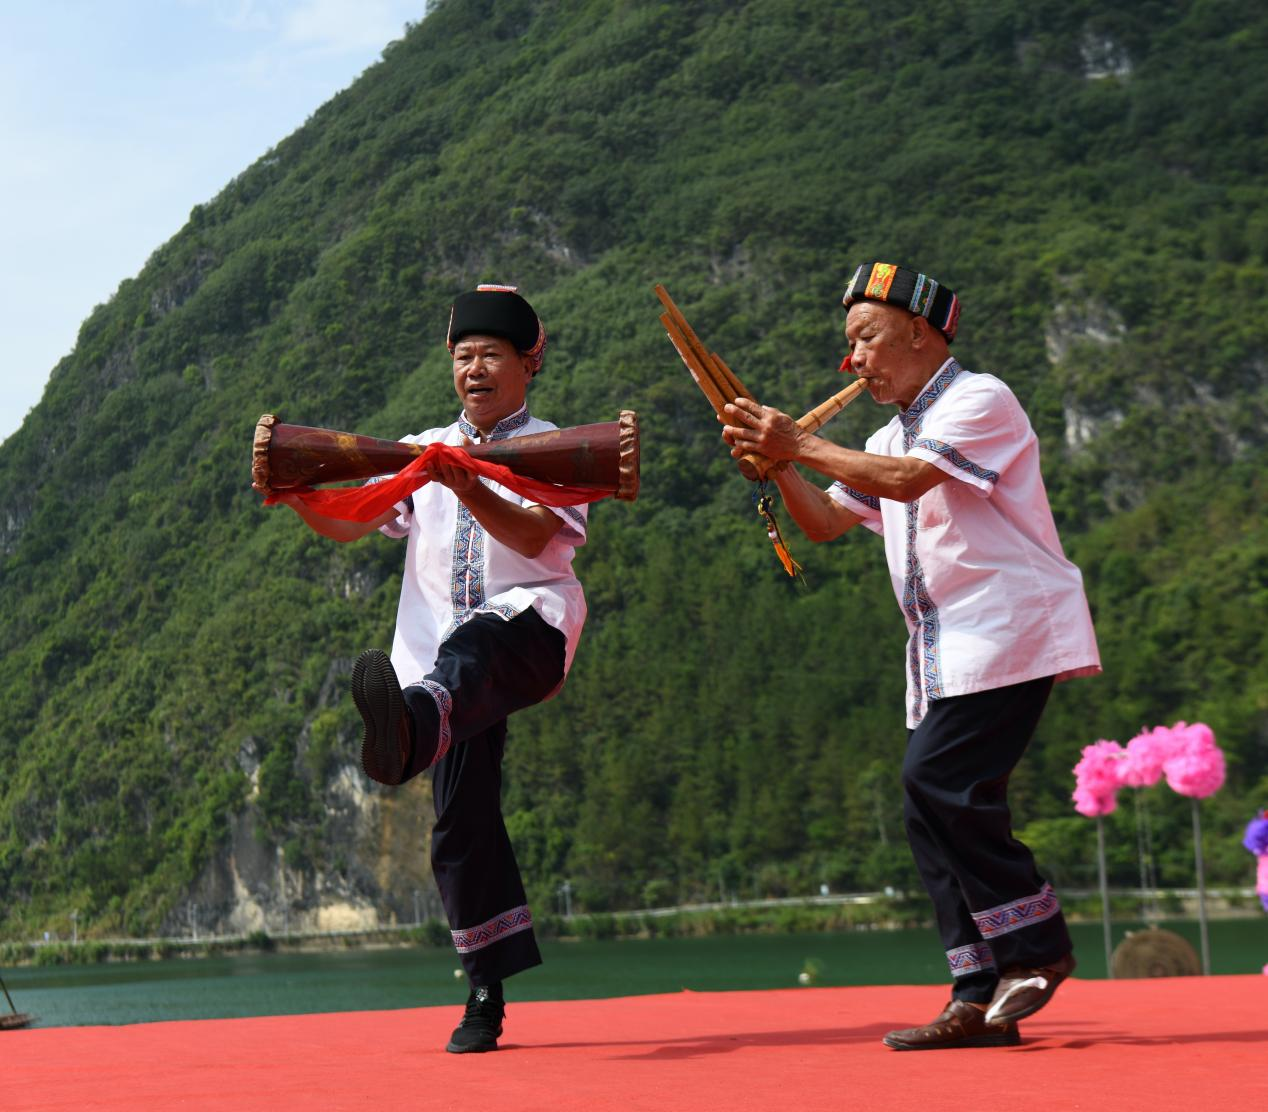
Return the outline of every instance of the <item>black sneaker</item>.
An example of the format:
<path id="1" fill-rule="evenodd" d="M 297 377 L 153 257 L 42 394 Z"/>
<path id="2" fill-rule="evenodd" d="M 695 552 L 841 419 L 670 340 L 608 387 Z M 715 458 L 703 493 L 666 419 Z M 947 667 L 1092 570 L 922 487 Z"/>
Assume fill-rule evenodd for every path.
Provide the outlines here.
<path id="1" fill-rule="evenodd" d="M 363 769 L 369 777 L 383 784 L 398 785 L 404 780 L 412 749 L 409 716 L 394 669 L 388 656 L 376 648 L 362 653 L 355 662 L 351 684 L 354 701 L 363 721 L 364 728 L 361 758 Z"/>
<path id="2" fill-rule="evenodd" d="M 462 1021 L 452 1034 L 446 1050 L 452 1053 L 486 1052 L 497 1049 L 497 1040 L 501 1035 L 505 1010 L 502 986 L 498 983 L 488 986 L 474 988 L 468 999 Z"/>

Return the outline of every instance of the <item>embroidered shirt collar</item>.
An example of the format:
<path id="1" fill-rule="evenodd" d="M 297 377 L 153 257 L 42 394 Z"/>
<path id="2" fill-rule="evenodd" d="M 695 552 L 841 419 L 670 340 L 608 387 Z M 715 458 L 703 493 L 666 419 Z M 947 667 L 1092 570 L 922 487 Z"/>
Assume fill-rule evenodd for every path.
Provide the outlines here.
<path id="1" fill-rule="evenodd" d="M 507 437 L 514 431 L 524 426 L 530 419 L 526 404 L 513 414 L 500 420 L 489 434 L 488 441 L 497 440 Z M 459 430 L 470 439 L 478 441 L 481 437 L 481 433 L 467 418 L 464 411 L 459 418 Z"/>
<path id="2" fill-rule="evenodd" d="M 949 357 L 924 387 L 908 408 L 900 412 L 899 417 L 904 428 L 909 429 L 916 424 L 928 408 L 943 394 L 950 383 L 963 369 L 954 357 Z"/>

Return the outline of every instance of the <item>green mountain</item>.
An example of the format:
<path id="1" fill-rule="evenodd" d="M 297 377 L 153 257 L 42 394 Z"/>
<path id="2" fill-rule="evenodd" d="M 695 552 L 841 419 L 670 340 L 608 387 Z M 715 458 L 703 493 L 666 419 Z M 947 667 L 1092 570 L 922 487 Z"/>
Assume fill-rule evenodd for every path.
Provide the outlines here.
<path id="1" fill-rule="evenodd" d="M 1068 550 L 1086 575 L 1107 672 L 1059 689 L 1014 788 L 1015 813 L 1058 882 L 1091 883 L 1093 826 L 1070 809 L 1071 769 L 1082 745 L 1180 719 L 1208 721 L 1229 758 L 1229 783 L 1203 810 L 1209 880 L 1251 884 L 1240 828 L 1268 798 L 1268 482 L 1265 478 L 1268 255 L 1268 15 L 1227 0 L 1032 5 L 1015 0 L 918 3 L 908 10 L 790 0 L 664 4 L 641 0 L 442 0 L 356 82 L 205 205 L 86 321 L 27 422 L 0 449 L 0 935 L 21 939 L 79 914 L 80 933 L 365 924 L 413 917 L 427 886 L 428 787 L 380 792 L 357 769 L 359 722 L 344 689 L 355 653 L 390 641 L 403 548 L 380 537 L 337 547 L 249 490 L 249 440 L 259 414 L 394 438 L 456 417 L 443 337 L 450 298 L 479 281 L 517 282 L 545 318 L 551 342 L 530 406 L 561 426 L 641 414 L 644 488 L 636 504 L 600 503 L 578 562 L 592 614 L 565 693 L 513 721 L 505 802 L 534 903 L 547 911 L 567 878 L 580 909 L 913 883 L 899 815 L 903 626 L 876 541 L 858 535 L 816 548 L 789 529 L 809 587 L 785 579 L 709 411 L 660 328 L 652 284 L 663 281 L 700 334 L 764 400 L 799 414 L 840 387 L 841 289 L 857 263 L 874 256 L 918 265 L 957 289 L 964 303 L 958 358 L 1009 380 L 1041 434 L 1050 492 Z M 1189 804 L 1160 787 L 1146 796 L 1162 882 L 1192 883 Z M 1114 880 L 1137 880 L 1135 809 L 1125 805 L 1110 825 Z M 827 431 L 853 446 L 892 415 L 864 399 Z"/>

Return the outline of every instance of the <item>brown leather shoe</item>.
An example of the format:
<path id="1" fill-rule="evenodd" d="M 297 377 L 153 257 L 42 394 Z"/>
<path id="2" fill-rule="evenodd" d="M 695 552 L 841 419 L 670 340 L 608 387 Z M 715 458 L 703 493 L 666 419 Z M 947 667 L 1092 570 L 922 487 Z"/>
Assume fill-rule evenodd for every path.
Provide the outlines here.
<path id="1" fill-rule="evenodd" d="M 884 1045 L 897 1050 L 924 1050 L 981 1047 L 1014 1046 L 1020 1043 L 1020 1034 L 1015 1023 L 987 1023 L 985 1011 L 964 1001 L 953 998 L 941 1014 L 927 1025 L 889 1032 L 883 1039 Z"/>
<path id="2" fill-rule="evenodd" d="M 1069 976 L 1077 964 L 1073 954 L 1069 953 L 1049 966 L 1026 968 L 1011 967 L 1004 969 L 986 1017 L 989 1022 L 1014 1023 L 1035 1013 L 1049 1002 L 1059 984 Z"/>

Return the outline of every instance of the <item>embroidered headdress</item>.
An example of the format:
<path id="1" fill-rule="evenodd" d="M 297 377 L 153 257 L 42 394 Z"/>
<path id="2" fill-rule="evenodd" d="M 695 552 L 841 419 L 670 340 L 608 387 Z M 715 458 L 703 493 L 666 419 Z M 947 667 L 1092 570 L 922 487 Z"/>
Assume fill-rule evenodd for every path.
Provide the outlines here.
<path id="1" fill-rule="evenodd" d="M 873 262 L 861 265 L 849 281 L 842 302 L 848 312 L 851 305 L 860 300 L 873 300 L 895 305 L 925 318 L 945 336 L 949 343 L 955 338 L 960 312 L 960 303 L 954 292 L 927 275 L 891 263 Z"/>
<path id="2" fill-rule="evenodd" d="M 453 302 L 447 336 L 447 346 L 451 352 L 464 336 L 473 334 L 496 336 L 510 341 L 526 360 L 533 375 L 540 369 L 547 336 L 532 306 L 518 293 L 516 286 L 481 284 L 476 290 L 459 295 Z"/>

